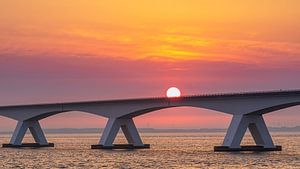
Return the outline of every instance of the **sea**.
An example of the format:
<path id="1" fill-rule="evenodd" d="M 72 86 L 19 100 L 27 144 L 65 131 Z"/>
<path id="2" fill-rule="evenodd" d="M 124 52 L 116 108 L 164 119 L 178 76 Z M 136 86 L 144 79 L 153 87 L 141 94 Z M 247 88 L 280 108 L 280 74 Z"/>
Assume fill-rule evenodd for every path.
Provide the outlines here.
<path id="1" fill-rule="evenodd" d="M 279 169 L 288 168 L 300 169 L 300 132 L 288 133 L 272 133 L 274 141 L 277 145 L 282 145 L 283 150 L 274 152 L 214 152 L 213 147 L 222 143 L 225 133 L 183 133 L 140 133 L 144 142 L 152 145 L 150 149 L 128 150 L 112 150 L 90 149 L 91 144 L 97 144 L 99 140 L 100 134 L 94 133 L 66 134 L 62 133 L 58 134 L 46 134 L 48 141 L 55 143 L 55 148 L 23 148 L 19 149 L 13 148 L 0 148 L 0 169 L 13 168 L 34 168 L 38 169 L 69 168 L 107 168 L 118 169 L 137 168 L 141 169 L 148 168 L 164 168 L 168 169 L 177 168 L 183 169 L 204 168 L 277 168 Z M 0 134 L 0 143 L 8 143 L 10 138 L 10 134 Z M 253 139 L 247 134 L 242 143 L 242 144 L 249 145 L 253 144 Z M 124 136 L 120 132 L 114 143 L 125 143 Z M 32 142 L 30 135 L 26 135 L 24 142 Z"/>

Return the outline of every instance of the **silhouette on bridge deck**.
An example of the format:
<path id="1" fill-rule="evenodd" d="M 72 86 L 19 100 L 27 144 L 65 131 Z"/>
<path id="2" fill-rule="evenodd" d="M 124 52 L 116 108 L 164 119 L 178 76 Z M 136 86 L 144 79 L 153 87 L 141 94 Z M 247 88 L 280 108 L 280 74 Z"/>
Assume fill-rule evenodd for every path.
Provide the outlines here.
<path id="1" fill-rule="evenodd" d="M 165 98 L 167 97 L 114 100 L 77 102 L 65 103 L 41 104 L 27 105 L 5 106 L 0 106 L 0 115 L 17 120 L 17 126 L 12 136 L 9 144 L 3 144 L 3 147 L 37 147 L 54 146 L 54 144 L 48 142 L 39 123 L 41 119 L 64 112 L 73 111 L 82 111 L 109 118 L 101 138 L 97 145 L 92 145 L 92 148 L 112 149 L 117 148 L 149 148 L 150 144 L 144 144 L 133 121 L 134 117 L 154 111 L 174 107 L 186 106 L 203 108 L 217 111 L 233 115 L 231 123 L 228 129 L 222 145 L 214 148 L 215 151 L 270 151 L 281 150 L 281 146 L 275 146 L 264 121 L 263 115 L 274 111 L 290 107 L 295 106 L 300 104 L 300 90 L 291 90 L 289 91 L 255 92 L 243 93 L 216 94 L 206 95 L 202 95 L 184 96 L 176 98 Z M 241 146 L 240 144 L 248 127 L 256 145 L 250 146 Z M 128 142 L 126 145 L 115 145 L 113 143 L 120 128 L 122 130 Z M 23 137 L 28 129 L 29 129 L 36 143 L 22 143 Z"/>

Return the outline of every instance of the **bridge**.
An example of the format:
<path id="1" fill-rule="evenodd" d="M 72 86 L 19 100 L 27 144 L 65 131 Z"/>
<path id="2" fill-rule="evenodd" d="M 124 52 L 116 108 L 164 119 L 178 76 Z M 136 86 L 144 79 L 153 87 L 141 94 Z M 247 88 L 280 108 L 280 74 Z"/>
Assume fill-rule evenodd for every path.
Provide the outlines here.
<path id="1" fill-rule="evenodd" d="M 134 123 L 133 118 L 138 116 L 158 110 L 184 106 L 208 109 L 232 115 L 232 120 L 228 129 L 222 145 L 214 147 L 214 151 L 277 151 L 281 150 L 281 146 L 275 146 L 264 120 L 263 115 L 271 112 L 290 107 L 295 106 L 300 104 L 300 90 L 289 90 L 285 91 L 278 91 L 256 92 L 197 95 L 176 97 L 172 98 L 163 97 L 114 100 L 90 101 L 44 104 L 18 105 L 0 106 L 0 115 L 19 121 L 14 131 L 9 144 L 3 144 L 3 147 L 51 147 L 55 145 L 48 142 L 40 125 L 39 120 L 64 112 L 75 111 L 85 112 L 109 118 L 98 145 L 92 145 L 91 148 L 96 149 L 133 148 L 150 148 L 150 144 L 144 144 Z M 248 128 L 256 144 L 251 146 L 241 146 L 241 142 L 247 129 Z M 129 144 L 113 144 L 116 136 L 121 128 Z M 31 133 L 36 143 L 21 143 L 28 129 Z"/>

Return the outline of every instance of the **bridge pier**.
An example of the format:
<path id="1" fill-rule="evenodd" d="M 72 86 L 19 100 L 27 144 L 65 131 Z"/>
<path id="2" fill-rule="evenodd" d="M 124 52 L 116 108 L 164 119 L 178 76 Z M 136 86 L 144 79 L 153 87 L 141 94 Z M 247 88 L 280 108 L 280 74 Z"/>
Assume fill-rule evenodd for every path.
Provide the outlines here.
<path id="1" fill-rule="evenodd" d="M 150 144 L 143 144 L 143 143 L 139 134 L 132 118 L 121 119 L 115 118 L 109 118 L 98 145 L 92 145 L 91 148 L 94 149 L 125 149 L 146 148 L 150 148 Z M 128 142 L 128 144 L 113 144 L 114 141 L 120 129 L 121 128 Z"/>
<path id="2" fill-rule="evenodd" d="M 214 149 L 216 151 L 281 151 L 281 146 L 275 146 L 266 125 L 262 115 L 233 115 L 233 117 L 230 125 L 227 131 L 227 133 L 224 139 L 223 144 L 222 146 L 215 146 Z M 244 136 L 247 129 L 248 128 L 249 128 L 249 130 L 256 144 L 257 145 L 251 146 L 241 146 L 240 144 Z"/>
<path id="3" fill-rule="evenodd" d="M 22 147 L 52 147 L 55 145 L 52 143 L 48 143 L 43 131 L 38 121 L 36 120 L 31 120 L 29 121 L 18 121 L 17 125 L 14 131 L 9 144 L 3 144 L 2 147 L 17 147 L 15 148 Z M 29 129 L 35 141 L 35 143 L 22 143 L 22 141 L 28 129 Z"/>

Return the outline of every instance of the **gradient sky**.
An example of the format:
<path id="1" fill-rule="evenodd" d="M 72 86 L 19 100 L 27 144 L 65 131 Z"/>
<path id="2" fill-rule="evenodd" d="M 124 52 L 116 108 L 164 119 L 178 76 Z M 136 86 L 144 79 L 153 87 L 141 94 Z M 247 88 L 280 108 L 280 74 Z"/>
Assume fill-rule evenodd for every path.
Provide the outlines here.
<path id="1" fill-rule="evenodd" d="M 0 0 L 0 105 L 71 101 L 160 96 L 164 96 L 168 87 L 176 86 L 186 95 L 192 94 L 247 91 L 289 89 L 300 89 L 300 0 L 265 0 L 261 1 L 247 0 L 142 0 L 112 0 L 108 1 L 88 0 L 42 0 Z M 217 112 L 193 108 L 174 108 L 166 110 L 158 111 L 136 118 L 138 127 L 174 128 L 209 128 L 227 127 L 231 117 Z M 44 128 L 74 127 L 104 127 L 106 120 L 86 113 L 70 112 L 51 117 L 41 121 Z M 295 107 L 267 115 L 268 126 L 293 126 L 300 125 L 300 107 Z M 0 131 L 10 130 L 14 127 L 15 121 L 0 116 Z"/>

